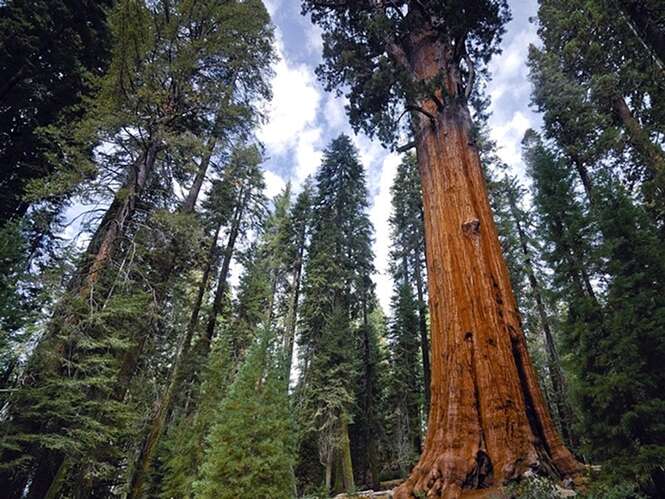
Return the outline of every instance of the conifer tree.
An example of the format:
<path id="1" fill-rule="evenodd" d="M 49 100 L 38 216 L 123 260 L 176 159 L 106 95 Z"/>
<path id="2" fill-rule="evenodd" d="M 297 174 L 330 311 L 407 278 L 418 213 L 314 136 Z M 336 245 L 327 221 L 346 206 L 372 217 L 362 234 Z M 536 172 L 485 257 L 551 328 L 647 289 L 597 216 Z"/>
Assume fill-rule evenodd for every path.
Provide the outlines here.
<path id="1" fill-rule="evenodd" d="M 354 382 L 359 376 L 363 377 L 363 365 L 357 365 L 361 359 L 367 360 L 367 351 L 359 351 L 354 329 L 365 322 L 368 304 L 369 277 L 372 271 L 371 233 L 372 228 L 367 215 L 367 194 L 364 171 L 349 137 L 342 134 L 332 142 L 325 152 L 322 164 L 316 176 L 316 193 L 313 201 L 311 240 L 305 271 L 299 347 L 301 358 L 300 398 L 303 409 L 301 417 L 305 424 L 305 438 L 315 438 L 321 463 L 325 468 L 325 484 L 328 490 L 352 490 L 354 486 L 349 432 L 355 395 Z M 364 381 L 369 381 L 365 371 Z"/>
<path id="2" fill-rule="evenodd" d="M 285 324 L 284 346 L 286 354 L 287 381 L 290 381 L 299 312 L 303 268 L 307 249 L 309 232 L 310 232 L 313 190 L 310 177 L 305 182 L 302 192 L 298 196 L 289 215 L 287 230 L 287 247 L 286 260 L 289 264 L 291 274 L 289 288 L 288 309 Z"/>
<path id="3" fill-rule="evenodd" d="M 582 331 L 600 331 L 603 327 L 603 316 L 596 290 L 591 282 L 597 275 L 597 265 L 594 240 L 596 235 L 592 221 L 576 194 L 575 174 L 566 167 L 565 160 L 556 155 L 555 151 L 545 146 L 539 136 L 534 131 L 528 130 L 523 140 L 524 160 L 533 183 L 534 205 L 537 211 L 539 227 L 546 243 L 543 257 L 555 273 L 554 284 L 561 297 L 568 303 L 568 326 L 570 334 L 578 334 Z"/>
<path id="4" fill-rule="evenodd" d="M 518 262 L 520 271 L 524 274 L 528 285 L 524 292 L 529 295 L 530 303 L 521 304 L 521 310 L 527 314 L 526 321 L 528 330 L 532 336 L 541 336 L 546 358 L 546 369 L 542 381 L 551 384 L 551 408 L 557 419 L 559 428 L 566 443 L 571 446 L 576 446 L 576 440 L 572 433 L 573 417 L 555 336 L 555 320 L 548 308 L 547 291 L 542 280 L 539 276 L 544 274 L 538 267 L 535 243 L 532 233 L 533 220 L 529 213 L 519 204 L 526 194 L 516 178 L 507 176 L 499 184 L 500 195 L 508 210 L 509 224 L 514 233 L 520 254 Z"/>
<path id="5" fill-rule="evenodd" d="M 591 171 L 603 166 L 598 160 L 604 158 L 614 161 L 633 181 L 637 180 L 642 184 L 644 196 L 659 206 L 658 212 L 662 213 L 665 164 L 665 154 L 657 137 L 664 129 L 662 98 L 665 87 L 662 83 L 663 70 L 652 63 L 652 59 L 631 26 L 621 14 L 621 1 L 613 5 L 603 0 L 578 0 L 572 2 L 548 1 L 541 2 L 539 10 L 539 34 L 543 42 L 543 49 L 530 48 L 529 58 L 534 88 L 534 101 L 544 113 L 547 136 L 556 140 L 580 174 L 589 199 L 593 199 Z"/>
<path id="6" fill-rule="evenodd" d="M 207 438 L 207 449 L 201 470 L 201 479 L 194 484 L 195 498 L 234 498 L 247 496 L 283 499 L 293 497 L 295 484 L 293 472 L 295 457 L 294 427 L 287 395 L 284 389 L 284 370 L 281 362 L 283 351 L 270 338 L 270 332 L 259 332 L 245 361 L 227 395 L 218 407 L 216 420 Z"/>
<path id="7" fill-rule="evenodd" d="M 648 496 L 657 497 L 665 493 L 665 473 L 661 464 L 665 455 L 665 444 L 662 439 L 665 416 L 665 401 L 661 388 L 665 381 L 660 367 L 665 360 L 665 344 L 662 333 L 665 322 L 665 295 L 663 287 L 665 272 L 662 256 L 662 243 L 647 213 L 632 200 L 624 188 L 616 181 L 605 179 L 598 195 L 603 203 L 597 219 L 605 237 L 601 254 L 605 263 L 603 270 L 609 276 L 604 306 L 605 326 L 602 335 L 580 336 L 575 345 L 579 360 L 577 364 L 581 406 L 583 414 L 582 425 L 589 455 L 610 467 L 615 479 L 637 482 Z"/>
<path id="8" fill-rule="evenodd" d="M 260 223 L 264 210 L 263 179 L 259 164 L 262 158 L 256 146 L 238 146 L 233 150 L 222 180 L 214 183 L 209 197 L 205 204 L 208 212 L 208 223 L 213 229 L 210 246 L 189 318 L 175 356 L 174 365 L 151 420 L 132 473 L 131 482 L 132 497 L 140 497 L 146 477 L 149 473 L 153 458 L 168 420 L 177 402 L 176 398 L 183 387 L 187 387 L 188 393 L 195 392 L 200 369 L 196 367 L 205 365 L 209 349 L 214 336 L 218 316 L 226 302 L 227 281 L 232 261 L 236 254 L 236 243 L 246 237 L 246 233 Z M 206 291 L 219 258 L 221 263 L 213 296 L 213 301 L 205 331 L 200 337 L 195 338 Z M 218 239 L 223 227 L 226 227 L 226 242 L 222 250 L 218 251 Z M 212 333 L 209 325 L 214 321 Z"/>
<path id="9" fill-rule="evenodd" d="M 652 51 L 661 69 L 665 70 L 665 17 L 656 0 L 636 1 L 638 0 L 621 0 L 620 5 L 624 15 L 628 18 L 627 22 L 631 24 L 631 28 L 647 48 Z"/>
<path id="10" fill-rule="evenodd" d="M 429 335 L 427 321 L 427 305 L 426 300 L 427 289 L 425 274 L 425 245 L 422 196 L 416 160 L 413 155 L 406 155 L 398 166 L 395 178 L 391 187 L 392 211 L 390 219 L 392 246 L 391 256 L 394 280 L 399 283 L 407 282 L 415 288 L 418 308 L 419 329 L 422 370 L 422 382 L 420 390 L 423 394 L 425 405 L 424 414 L 429 411 L 430 369 Z"/>
<path id="11" fill-rule="evenodd" d="M 0 162 L 3 166 L 0 176 L 0 223 L 12 219 L 20 219 L 32 204 L 26 195 L 31 181 L 45 177 L 55 169 L 57 164 L 57 141 L 47 132 L 48 127 L 68 126 L 80 119 L 85 109 L 84 98 L 92 95 L 95 87 L 94 80 L 102 75 L 108 66 L 110 56 L 111 38 L 106 19 L 107 11 L 115 2 L 111 0 L 88 2 L 76 0 L 36 1 L 12 0 L 0 5 L 0 38 L 3 42 L 0 54 L 0 105 L 2 110 L 0 124 Z M 63 200 L 55 198 L 48 201 L 53 205 L 46 211 L 57 211 Z"/>
<path id="12" fill-rule="evenodd" d="M 391 374 L 388 395 L 391 412 L 390 419 L 391 453 L 401 473 L 406 474 L 416 462 L 421 451 L 421 420 L 420 373 L 417 367 L 419 363 L 419 354 L 417 302 L 414 297 L 411 284 L 403 280 L 396 281 L 392 304 L 393 317 L 388 332 Z"/>
<path id="13" fill-rule="evenodd" d="M 458 497 L 464 489 L 484 487 L 520 476 L 529 466 L 544 467 L 561 475 L 576 474 L 581 468 L 560 439 L 550 417 L 529 356 L 507 270 L 491 214 L 468 105 L 479 92 L 473 81 L 496 51 L 509 14 L 506 1 L 492 0 L 442 2 L 401 0 L 396 2 L 303 0 L 303 9 L 324 31 L 324 62 L 318 72 L 328 89 L 346 93 L 349 102 L 347 109 L 352 125 L 397 147 L 401 114 L 409 113 L 407 133 L 416 139 L 406 147 L 415 146 L 422 183 L 432 338 L 432 399 L 424 454 L 407 482 L 396 491 L 398 499 L 418 493 L 439 497 Z M 500 400 L 511 400 L 510 408 L 498 410 Z"/>
<path id="14" fill-rule="evenodd" d="M 80 265 L 68 288 L 68 301 L 63 300 L 47 332 L 38 346 L 29 370 L 30 383 L 19 391 L 27 394 L 48 391 L 57 386 L 58 377 L 73 378 L 77 395 L 94 402 L 78 405 L 86 411 L 64 424 L 43 424 L 38 413 L 30 421 L 21 406 L 24 394 L 18 392 L 10 406 L 12 424 L 9 431 L 15 436 L 35 434 L 20 451 L 16 446 L 2 453 L 23 467 L 13 467 L 2 476 L 9 494 L 19 493 L 30 479 L 31 494 L 38 496 L 50 489 L 53 494 L 64 480 L 73 460 L 90 458 L 90 464 L 75 471 L 82 477 L 67 481 L 82 497 L 92 493 L 90 489 L 99 474 L 85 471 L 97 462 L 95 444 L 69 456 L 64 463 L 63 444 L 55 444 L 61 437 L 80 448 L 74 429 L 80 427 L 82 431 L 102 423 L 95 431 L 103 436 L 106 430 L 109 446 L 128 428 L 123 424 L 103 423 L 106 413 L 98 408 L 108 397 L 107 390 L 111 389 L 113 404 L 123 399 L 117 383 L 125 376 L 124 369 L 135 355 L 132 338 L 115 337 L 101 328 L 89 329 L 87 302 L 95 303 L 96 312 L 104 312 L 116 290 L 114 268 L 122 267 L 127 248 L 123 238 L 136 230 L 133 220 L 146 214 L 137 208 L 140 200 L 150 212 L 155 195 L 148 189 L 160 184 L 156 166 L 166 166 L 192 135 L 211 128 L 215 100 L 228 84 L 228 75 L 235 65 L 226 63 L 243 52 L 247 42 L 263 52 L 264 60 L 271 61 L 271 31 L 267 18 L 259 2 L 200 5 L 191 10 L 185 2 L 151 4 L 129 0 L 119 2 L 109 18 L 116 39 L 111 66 L 101 85 L 101 90 L 83 124 L 75 130 L 78 139 L 88 137 L 88 145 L 102 140 L 111 152 L 100 156 L 99 182 L 117 182 L 121 185 L 93 235 Z M 70 162 L 40 187 L 41 191 L 50 192 L 96 170 L 96 166 L 74 150 L 68 150 Z M 268 97 L 264 70 L 252 72 L 241 87 L 244 100 Z M 97 373 L 84 370 L 86 359 L 106 344 L 116 345 L 103 351 L 110 357 L 104 363 L 105 382 L 102 388 Z M 258 25 L 258 30 L 249 30 L 247 39 L 235 28 Z M 68 357 L 77 358 L 77 368 L 71 369 L 71 358 L 61 358 L 57 352 L 71 352 Z M 161 50 L 173 42 L 173 37 L 181 37 L 172 51 Z M 144 318 L 136 323 L 150 323 Z M 55 399 L 62 394 L 57 389 Z"/>
<path id="15" fill-rule="evenodd" d="M 656 229 L 644 209 L 635 203 L 619 183 L 605 175 L 596 180 L 597 208 L 586 213 L 576 196 L 574 179 L 564 160 L 543 144 L 535 133 L 529 132 L 525 138 L 525 158 L 534 186 L 534 201 L 540 223 L 547 242 L 545 257 L 555 272 L 555 282 L 560 298 L 567 306 L 564 342 L 575 378 L 573 386 L 579 410 L 582 450 L 596 461 L 609 463 L 613 477 L 640 483 L 646 493 L 653 495 L 662 492 L 662 470 L 653 464 L 663 450 L 657 440 L 652 440 L 662 418 L 662 406 L 656 393 L 649 393 L 648 387 L 660 383 L 658 371 L 650 363 L 662 358 L 662 344 L 651 335 L 661 318 L 662 308 L 654 293 L 659 294 L 657 276 L 662 272 L 660 260 L 653 259 L 659 247 Z M 591 216 L 602 236 L 597 242 L 590 229 Z M 598 291 L 592 283 L 603 275 L 606 285 Z M 636 427 L 631 423 L 640 420 Z"/>

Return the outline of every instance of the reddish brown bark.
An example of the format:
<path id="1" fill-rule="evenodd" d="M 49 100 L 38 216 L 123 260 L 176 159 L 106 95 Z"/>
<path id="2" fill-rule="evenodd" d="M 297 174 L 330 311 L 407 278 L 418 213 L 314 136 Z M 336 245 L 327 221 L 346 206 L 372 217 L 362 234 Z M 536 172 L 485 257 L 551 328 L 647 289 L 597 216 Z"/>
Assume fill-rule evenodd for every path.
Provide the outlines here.
<path id="1" fill-rule="evenodd" d="M 424 201 L 426 247 L 431 323 L 432 372 L 430 413 L 424 452 L 408 480 L 396 490 L 397 499 L 412 498 L 416 492 L 432 497 L 457 498 L 464 490 L 490 487 L 518 477 L 532 467 L 556 476 L 576 474 L 581 467 L 563 444 L 552 422 L 533 367 L 528 355 L 519 315 L 489 204 L 478 153 L 472 139 L 470 115 L 460 92 L 460 69 L 452 60 L 452 51 L 437 41 L 424 38 L 414 41 L 411 66 L 421 82 L 445 74 L 447 89 L 437 95 L 442 107 L 433 98 L 421 101 L 420 125 L 416 131 L 416 144 Z"/>
<path id="2" fill-rule="evenodd" d="M 87 263 L 79 273 L 78 278 L 72 281 L 69 286 L 69 290 L 85 297 L 89 294 L 115 253 L 119 238 L 123 235 L 127 224 L 132 218 L 136 209 L 136 204 L 146 185 L 150 174 L 153 168 L 159 148 L 157 142 L 152 142 L 130 169 L 128 177 L 122 188 L 118 191 L 91 240 L 86 250 Z"/>

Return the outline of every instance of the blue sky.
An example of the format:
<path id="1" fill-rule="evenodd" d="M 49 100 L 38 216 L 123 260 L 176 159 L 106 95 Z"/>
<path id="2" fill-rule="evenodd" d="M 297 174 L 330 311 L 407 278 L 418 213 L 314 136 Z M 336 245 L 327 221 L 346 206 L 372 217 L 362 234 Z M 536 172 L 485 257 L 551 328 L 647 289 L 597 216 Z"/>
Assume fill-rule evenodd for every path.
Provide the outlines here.
<path id="1" fill-rule="evenodd" d="M 300 2 L 296 0 L 264 0 L 276 27 L 276 36 L 280 60 L 274 65 L 273 100 L 268 106 L 268 120 L 257 135 L 266 147 L 268 158 L 265 167 L 268 194 L 272 196 L 279 192 L 289 179 L 297 188 L 308 175 L 313 173 L 320 163 L 322 151 L 331 140 L 342 132 L 349 134 L 355 143 L 366 171 L 371 201 L 370 216 L 375 228 L 374 248 L 377 272 L 374 277 L 378 295 L 384 310 L 388 311 L 392 285 L 387 269 L 390 242 L 388 222 L 390 211 L 390 188 L 399 158 L 363 135 L 354 135 L 349 126 L 344 111 L 344 102 L 324 90 L 313 73 L 321 58 L 321 32 L 300 14 Z M 492 79 L 487 89 L 492 99 L 490 126 L 492 138 L 497 142 L 499 155 L 520 176 L 523 170 L 520 158 L 520 140 L 528 127 L 538 128 L 541 120 L 529 108 L 530 90 L 525 63 L 529 44 L 537 41 L 536 28 L 528 19 L 536 15 L 537 0 L 511 0 L 510 4 L 513 16 L 502 43 L 503 52 L 489 63 Z"/>

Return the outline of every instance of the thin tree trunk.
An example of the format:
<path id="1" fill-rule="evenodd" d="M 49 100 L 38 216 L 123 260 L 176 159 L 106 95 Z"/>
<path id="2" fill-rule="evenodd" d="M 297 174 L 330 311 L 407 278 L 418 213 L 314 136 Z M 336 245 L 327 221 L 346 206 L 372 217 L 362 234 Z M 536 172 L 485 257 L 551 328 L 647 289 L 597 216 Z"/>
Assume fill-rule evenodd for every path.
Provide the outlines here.
<path id="1" fill-rule="evenodd" d="M 130 479 L 129 498 L 136 499 L 142 497 L 146 479 L 149 475 L 157 448 L 165 429 L 165 425 L 173 412 L 176 396 L 182 384 L 184 377 L 185 360 L 189 355 L 191 343 L 198 322 L 198 318 L 207 286 L 210 279 L 210 275 L 216 259 L 217 241 L 223 224 L 220 220 L 211 242 L 201 280 L 198 287 L 197 295 L 186 330 L 176 353 L 173 367 L 170 374 L 166 389 L 158 402 L 157 409 L 149 424 L 149 429 L 145 436 Z"/>
<path id="2" fill-rule="evenodd" d="M 296 333 L 301 279 L 304 251 L 304 239 L 298 250 L 298 254 L 293 273 L 292 290 L 290 300 L 287 324 L 287 329 L 285 345 L 287 362 L 286 369 L 287 374 L 286 378 L 287 384 L 287 388 L 290 381 Z"/>
<path id="3" fill-rule="evenodd" d="M 363 298 L 362 308 L 363 318 L 363 348 L 365 385 L 364 394 L 364 408 L 365 419 L 364 438 L 366 457 L 365 469 L 363 471 L 365 478 L 365 483 L 371 487 L 376 489 L 379 485 L 379 478 L 376 466 L 377 458 L 373 432 L 375 416 L 372 402 L 374 395 L 374 381 L 375 375 L 371 352 L 370 331 L 367 308 L 366 290 Z"/>
<path id="4" fill-rule="evenodd" d="M 189 213 L 193 212 L 209 167 L 210 161 L 216 145 L 217 143 L 217 137 L 213 136 L 208 139 L 204 155 L 201 159 L 201 162 L 187 196 L 180 210 L 185 213 Z"/>
<path id="5" fill-rule="evenodd" d="M 343 491 L 348 492 L 352 492 L 355 488 L 349 436 L 347 418 L 343 416 L 340 420 L 340 436 L 339 461 Z"/>
<path id="6" fill-rule="evenodd" d="M 424 299 L 424 284 L 422 276 L 422 268 L 419 250 L 414 251 L 415 265 L 416 287 L 418 303 L 418 312 L 421 350 L 423 377 L 423 383 L 425 407 L 425 414 L 429 415 L 430 401 L 431 370 L 430 365 L 430 354 L 429 335 L 427 323 L 427 305 Z M 420 436 L 419 438 L 419 451 L 420 449 Z"/>
<path id="7" fill-rule="evenodd" d="M 509 200 L 511 209 L 516 225 L 521 248 L 525 259 L 525 268 L 536 305 L 545 342 L 550 378 L 555 396 L 555 406 L 559 417 L 562 436 L 568 445 L 576 445 L 572 430 L 572 409 L 568 402 L 565 380 L 562 371 L 559 357 L 552 333 L 549 318 L 544 305 L 541 285 L 535 274 L 526 235 L 519 218 L 515 201 L 511 196 Z"/>
<path id="8" fill-rule="evenodd" d="M 590 178 L 588 170 L 584 164 L 576 155 L 572 155 L 572 161 L 579 176 L 583 186 L 585 193 L 590 204 L 593 204 L 594 199 L 594 195 L 592 182 Z"/>
<path id="9" fill-rule="evenodd" d="M 630 144 L 634 147 L 652 176 L 657 192 L 656 196 L 662 203 L 662 197 L 665 193 L 665 153 L 661 147 L 652 141 L 640 123 L 635 117 L 622 96 L 618 95 L 612 101 L 614 111 L 626 130 L 629 138 Z"/>
<path id="10" fill-rule="evenodd" d="M 228 286 L 228 275 L 237 239 L 239 232 L 246 201 L 244 188 L 242 188 L 239 197 L 240 202 L 236 207 L 226 247 L 223 254 L 223 261 L 213 302 L 212 310 L 210 312 L 203 341 L 203 348 L 206 356 L 210 348 L 211 342 L 214 337 L 217 318 L 222 311 L 223 299 L 226 293 Z"/>
<path id="11" fill-rule="evenodd" d="M 654 54 L 657 64 L 662 71 L 665 67 L 665 31 L 658 25 L 658 21 L 655 17 L 658 13 L 652 12 L 645 4 L 644 0 L 620 0 L 621 9 L 628 17 L 627 21 L 631 29 L 639 40 L 648 50 Z"/>
<path id="12" fill-rule="evenodd" d="M 335 452 L 331 450 L 328 454 L 325 467 L 325 485 L 327 493 L 332 491 L 332 478 L 333 468 L 334 456 Z"/>
<path id="13" fill-rule="evenodd" d="M 195 178 L 185 200 L 179 208 L 180 213 L 186 214 L 193 213 L 205 178 L 207 173 L 212 155 L 217 141 L 216 137 L 210 137 L 207 143 L 205 153 L 197 170 Z M 134 374 L 148 337 L 144 334 L 136 340 L 136 344 L 124 357 L 118 378 L 118 386 L 116 392 L 116 399 L 120 400 L 124 398 Z M 174 248 L 170 248 L 170 264 L 166 266 L 159 279 L 156 303 L 163 304 L 170 291 L 172 279 L 180 265 L 182 265 Z M 219 234 L 221 226 L 220 224 L 216 232 Z M 172 238 L 169 244 L 173 246 L 174 242 Z M 212 244 L 217 244 L 215 239 Z"/>
<path id="14" fill-rule="evenodd" d="M 440 108 L 433 99 L 422 100 L 419 105 L 430 117 L 420 119 L 416 132 L 416 144 L 424 202 L 426 248 L 432 339 L 432 362 L 431 407 L 424 452 L 409 478 L 396 492 L 395 499 L 408 499 L 417 491 L 432 497 L 458 498 L 463 490 L 490 487 L 520 476 L 529 469 L 538 468 L 554 476 L 577 474 L 582 468 L 562 442 L 551 419 L 528 353 L 516 303 L 489 203 L 478 152 L 472 137 L 470 113 L 459 93 L 459 68 L 452 63 L 452 49 L 424 36 L 414 41 L 413 68 L 420 81 L 433 81 L 443 73 L 446 79 L 446 99 L 440 91 L 436 99 L 446 104 Z"/>

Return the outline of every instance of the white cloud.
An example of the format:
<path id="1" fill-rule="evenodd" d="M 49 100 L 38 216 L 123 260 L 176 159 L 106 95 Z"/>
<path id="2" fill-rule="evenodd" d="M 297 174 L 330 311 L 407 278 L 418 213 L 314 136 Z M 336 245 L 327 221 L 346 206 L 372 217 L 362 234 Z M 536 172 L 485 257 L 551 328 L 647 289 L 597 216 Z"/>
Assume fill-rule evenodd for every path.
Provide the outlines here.
<path id="1" fill-rule="evenodd" d="M 323 30 L 319 26 L 312 23 L 307 20 L 306 25 L 305 34 L 306 32 L 307 47 L 310 52 L 318 55 L 322 53 L 323 45 L 323 41 L 322 36 Z"/>
<path id="2" fill-rule="evenodd" d="M 302 184 L 306 177 L 314 173 L 320 165 L 322 159 L 323 153 L 320 146 L 322 133 L 321 128 L 311 128 L 302 132 L 298 138 L 295 150 L 295 168 L 293 181 L 296 189 Z"/>
<path id="3" fill-rule="evenodd" d="M 273 199 L 277 195 L 281 193 L 284 188 L 286 184 L 285 180 L 280 176 L 273 172 L 269 170 L 264 170 L 265 189 L 264 193 L 269 199 Z"/>
<path id="4" fill-rule="evenodd" d="M 382 156 L 385 155 L 385 150 L 378 141 L 371 140 L 363 134 L 354 135 L 351 135 L 352 141 L 358 150 L 359 152 L 361 162 L 366 169 L 371 170 L 372 165 Z"/>
<path id="5" fill-rule="evenodd" d="M 328 127 L 334 129 L 342 129 L 348 127 L 347 116 L 344 108 L 345 104 L 345 99 L 336 97 L 333 93 L 329 93 L 323 110 L 324 114 L 324 117 Z"/>
<path id="6" fill-rule="evenodd" d="M 512 117 L 510 121 L 501 125 L 492 127 L 490 131 L 490 136 L 497 144 L 499 157 L 515 171 L 519 171 L 522 165 L 521 154 L 521 141 L 527 129 L 533 126 L 530 119 L 521 111 L 513 112 Z"/>
<path id="7" fill-rule="evenodd" d="M 527 55 L 529 45 L 538 43 L 537 27 L 528 21 L 529 16 L 536 13 L 537 3 L 529 1 L 520 6 L 521 10 L 515 10 L 516 19 L 508 25 L 509 36 L 501 54 L 494 57 L 490 65 L 492 79 L 488 87 L 491 100 L 491 116 L 489 122 L 490 136 L 497 144 L 499 157 L 511 168 L 512 172 L 523 177 L 524 169 L 521 157 L 521 141 L 527 128 L 537 128 L 540 118 L 529 109 L 531 84 L 528 78 Z"/>
<path id="8" fill-rule="evenodd" d="M 264 4 L 270 15 L 273 19 L 281 5 L 281 0 L 264 0 Z"/>
<path id="9" fill-rule="evenodd" d="M 378 193 L 374 198 L 370 213 L 370 219 L 375 229 L 375 236 L 374 247 L 376 272 L 373 278 L 376 285 L 376 290 L 379 302 L 386 313 L 389 309 L 393 285 L 389 270 L 389 256 L 391 240 L 390 235 L 389 218 L 391 211 L 391 202 L 390 187 L 392 186 L 398 165 L 401 159 L 399 155 L 392 153 L 385 157 L 380 174 Z"/>
<path id="10" fill-rule="evenodd" d="M 316 83 L 315 76 L 311 68 L 303 64 L 297 65 L 291 64 L 285 57 L 278 37 L 278 52 L 281 58 L 275 65 L 274 69 L 275 73 L 272 84 L 273 88 L 273 97 L 268 110 L 269 120 L 258 132 L 258 138 L 265 144 L 269 151 L 278 154 L 282 154 L 297 144 L 300 136 L 306 129 L 314 124 L 321 99 L 321 95 Z"/>

